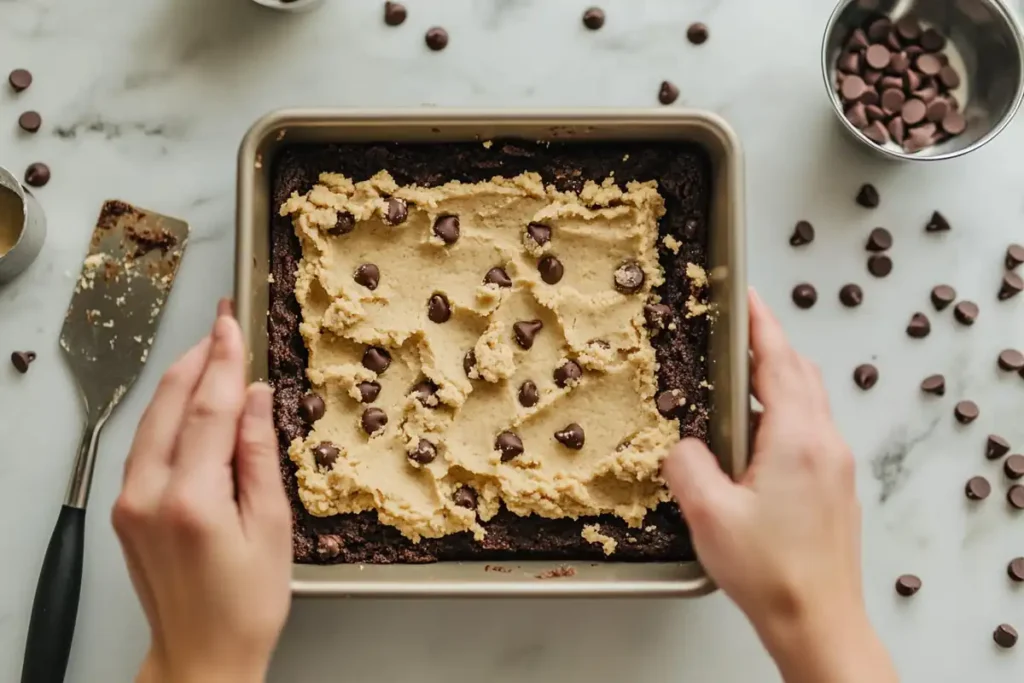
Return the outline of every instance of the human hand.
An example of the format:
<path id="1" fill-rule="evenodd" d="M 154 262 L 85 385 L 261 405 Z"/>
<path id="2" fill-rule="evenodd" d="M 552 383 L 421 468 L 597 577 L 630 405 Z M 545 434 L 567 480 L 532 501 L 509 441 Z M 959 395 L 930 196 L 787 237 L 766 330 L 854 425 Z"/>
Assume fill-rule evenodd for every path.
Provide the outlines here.
<path id="1" fill-rule="evenodd" d="M 703 442 L 687 438 L 675 447 L 664 463 L 664 474 L 690 526 L 697 553 L 712 578 L 746 614 L 779 665 L 787 681 L 897 680 L 868 622 L 862 596 L 860 551 L 861 539 L 861 513 L 855 490 L 854 458 L 833 423 L 819 369 L 792 349 L 778 321 L 752 289 L 749 297 L 752 364 L 752 391 L 764 408 L 756 430 L 750 467 L 738 483 L 730 480 Z M 858 669 L 857 660 L 870 660 L 864 650 L 873 652 L 880 668 Z M 871 678 L 853 676 L 871 671 Z"/>
<path id="2" fill-rule="evenodd" d="M 245 386 L 245 350 L 240 328 L 232 316 L 230 302 L 221 301 L 212 333 L 168 369 L 141 421 L 125 466 L 123 489 L 113 508 L 113 524 L 122 544 L 129 572 L 151 627 L 152 644 L 138 679 L 163 683 L 222 681 L 241 683 L 262 680 L 290 605 L 289 577 L 291 560 L 290 511 L 279 472 L 271 389 L 262 383 Z"/>

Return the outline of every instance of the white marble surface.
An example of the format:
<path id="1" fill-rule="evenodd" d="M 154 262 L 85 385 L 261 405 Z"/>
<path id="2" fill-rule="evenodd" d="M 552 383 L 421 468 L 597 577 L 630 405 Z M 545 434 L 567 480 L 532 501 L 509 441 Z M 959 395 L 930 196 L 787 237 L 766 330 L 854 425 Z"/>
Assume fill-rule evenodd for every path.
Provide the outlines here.
<path id="1" fill-rule="evenodd" d="M 235 150 L 249 123 L 270 109 L 293 105 L 366 106 L 651 106 L 665 77 L 681 86 L 681 103 L 718 112 L 736 126 L 747 153 L 751 280 L 775 306 L 798 347 L 822 364 L 841 427 L 857 452 L 865 518 L 865 582 L 871 613 L 906 680 L 1021 680 L 1024 652 L 997 653 L 989 634 L 1003 620 L 1024 628 L 1024 593 L 1009 586 L 1004 565 L 1024 551 L 1023 519 L 1005 509 L 1003 477 L 982 455 L 984 435 L 996 430 L 1024 449 L 1024 379 L 998 374 L 994 360 L 1000 348 L 1024 345 L 1024 298 L 996 303 L 1001 255 L 1009 241 L 1023 241 L 1024 121 L 1019 119 L 994 144 L 966 158 L 931 166 L 893 165 L 867 157 L 840 135 L 818 73 L 818 44 L 832 0 L 659 0 L 601 0 L 609 19 L 601 32 L 585 32 L 578 20 L 586 2 L 539 0 L 408 0 L 410 20 L 397 30 L 384 27 L 379 0 L 329 0 L 313 14 L 290 16 L 266 11 L 245 0 L 0 0 L 0 73 L 21 65 L 34 71 L 36 84 L 18 97 L 0 87 L 0 163 L 18 172 L 36 159 L 52 165 L 53 181 L 38 193 L 51 222 L 47 248 L 30 271 L 0 292 L 0 352 L 33 348 L 41 356 L 26 377 L 0 366 L 0 680 L 17 680 L 35 578 L 77 444 L 80 412 L 72 384 L 57 355 L 56 334 L 100 201 L 115 196 L 189 220 L 195 231 L 148 368 L 104 434 L 90 508 L 83 597 L 68 681 L 128 681 L 148 640 L 108 519 L 132 430 L 162 370 L 210 324 L 216 298 L 230 293 Z M 736 609 L 720 595 L 694 602 L 301 602 L 296 604 L 273 667 L 272 681 L 703 681 L 720 683 L 777 680 L 773 667 Z M 958 328 L 948 312 L 933 316 L 933 334 L 915 342 L 902 332 L 913 310 L 929 311 L 928 290 L 945 281 L 982 306 L 977 326 Z M 895 273 L 884 281 L 867 276 L 862 242 L 876 224 L 893 230 Z M 980 505 L 968 505 L 961 488 L 972 474 L 987 474 L 995 484 L 994 497 Z M 789 301 L 790 288 L 802 279 L 817 284 L 822 298 L 813 310 L 801 313 Z M 851 368 L 871 358 L 881 369 L 881 383 L 867 394 L 852 386 Z M 891 582 L 907 570 L 922 575 L 926 588 L 911 602 L 895 598 Z M 802 217 L 815 222 L 819 239 L 799 251 L 786 243 L 792 224 Z M 954 425 L 951 406 L 962 396 L 979 402 L 982 417 L 967 429 Z M 863 284 L 867 302 L 855 312 L 840 308 L 835 293 L 848 280 Z M 944 399 L 922 398 L 917 383 L 930 372 L 946 372 L 950 390 Z M 421 35 L 431 24 L 448 27 L 452 44 L 439 55 L 426 51 Z M 864 180 L 881 188 L 882 208 L 866 212 L 851 199 Z M 16 115 L 29 108 L 42 112 L 45 128 L 33 138 L 16 132 Z M 924 235 L 922 226 L 933 209 L 943 210 L 955 227 L 948 235 Z M 710 24 L 712 40 L 699 49 L 685 43 L 685 27 L 696 19 Z"/>

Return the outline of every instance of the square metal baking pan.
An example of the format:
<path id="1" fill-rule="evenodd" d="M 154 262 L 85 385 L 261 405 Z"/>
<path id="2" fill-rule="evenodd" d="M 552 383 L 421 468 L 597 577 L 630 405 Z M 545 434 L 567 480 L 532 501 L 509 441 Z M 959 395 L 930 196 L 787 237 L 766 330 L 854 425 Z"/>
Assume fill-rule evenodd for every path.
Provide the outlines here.
<path id="1" fill-rule="evenodd" d="M 683 109 L 506 111 L 504 110 L 286 110 L 269 114 L 252 125 L 240 147 L 238 164 L 235 296 L 238 316 L 250 349 L 250 377 L 265 380 L 268 372 L 267 337 L 269 254 L 273 160 L 283 146 L 300 143 L 395 141 L 412 142 L 479 141 L 508 138 L 586 142 L 617 141 L 690 141 L 705 148 L 711 163 L 711 199 L 709 217 L 708 269 L 714 316 L 708 352 L 709 378 L 713 385 L 710 425 L 710 443 L 726 471 L 739 478 L 748 459 L 748 340 L 742 152 L 735 134 L 725 122 L 711 113 Z M 422 565 L 293 565 L 292 589 L 295 595 L 419 597 L 467 596 L 496 597 L 698 596 L 715 589 L 698 562 L 662 563 L 570 562 L 574 576 L 540 579 L 566 562 L 525 562 L 469 562 Z"/>

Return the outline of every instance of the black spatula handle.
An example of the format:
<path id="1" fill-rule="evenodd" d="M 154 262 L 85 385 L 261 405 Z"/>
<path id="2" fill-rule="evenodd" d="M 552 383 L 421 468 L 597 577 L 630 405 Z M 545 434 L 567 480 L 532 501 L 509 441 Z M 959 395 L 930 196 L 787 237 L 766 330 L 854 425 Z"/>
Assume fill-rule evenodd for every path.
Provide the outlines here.
<path id="1" fill-rule="evenodd" d="M 22 671 L 21 683 L 63 683 L 74 632 L 80 596 L 84 548 L 85 509 L 63 505 L 45 554 L 33 604 Z"/>

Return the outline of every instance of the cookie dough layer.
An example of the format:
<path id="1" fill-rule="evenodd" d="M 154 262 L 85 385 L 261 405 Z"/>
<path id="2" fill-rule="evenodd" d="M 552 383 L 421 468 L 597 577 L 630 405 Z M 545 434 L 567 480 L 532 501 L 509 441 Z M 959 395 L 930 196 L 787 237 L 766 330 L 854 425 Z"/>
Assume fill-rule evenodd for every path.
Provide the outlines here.
<path id="1" fill-rule="evenodd" d="M 307 377 L 327 406 L 306 437 L 294 439 L 288 453 L 296 465 L 300 497 L 307 510 L 317 516 L 370 511 L 414 541 L 470 530 L 479 539 L 502 503 L 515 514 L 554 518 L 614 514 L 637 528 L 649 509 L 670 498 L 658 475 L 660 459 L 679 434 L 679 422 L 661 417 L 652 399 L 657 389 L 655 353 L 644 325 L 643 307 L 663 278 L 655 247 L 664 204 L 655 183 L 586 183 L 578 193 L 557 191 L 533 173 L 476 183 L 451 182 L 437 187 L 398 186 L 386 171 L 358 184 L 338 174 L 322 174 L 318 186 L 285 202 L 280 213 L 291 216 L 303 249 L 294 291 L 303 313 L 300 329 L 309 353 Z M 387 425 L 370 435 L 365 432 L 360 382 L 378 382 L 382 389 L 371 405 L 387 414 Z M 615 286 L 615 272 L 624 264 L 636 264 L 644 272 L 644 282 L 634 293 Z M 508 430 L 520 437 L 524 452 L 504 459 L 494 443 L 498 435 Z M 540 275 L 538 260 L 553 255 L 564 265 L 564 277 L 551 285 Z M 570 359 L 583 367 L 583 378 L 560 388 L 554 371 Z M 554 435 L 576 422 L 586 435 L 581 449 L 566 447 Z M 447 244 L 433 227 L 444 216 L 459 217 L 459 238 Z M 425 439 L 437 448 L 437 459 L 421 467 L 406 457 Z M 440 323 L 430 320 L 428 300 L 439 293 L 449 302 L 451 317 Z M 392 363 L 382 371 L 361 359 L 371 345 L 388 349 Z M 518 390 L 525 381 L 535 382 L 540 397 L 536 405 L 524 407 Z M 531 221 L 551 227 L 551 240 L 540 244 L 526 234 Z M 515 332 L 516 323 L 539 320 L 543 326 L 529 342 Z M 333 463 L 319 462 L 313 451 L 324 442 L 340 449 Z M 506 271 L 511 287 L 484 283 L 485 274 L 497 266 Z M 412 388 L 427 379 L 438 388 L 431 400 L 420 401 Z M 455 504 L 464 485 L 476 491 L 476 510 Z M 369 263 L 379 271 L 378 283 L 356 274 Z M 395 200 L 407 205 L 408 216 L 396 222 Z M 476 360 L 467 374 L 463 360 L 471 349 Z M 346 214 L 356 222 L 349 233 Z"/>

